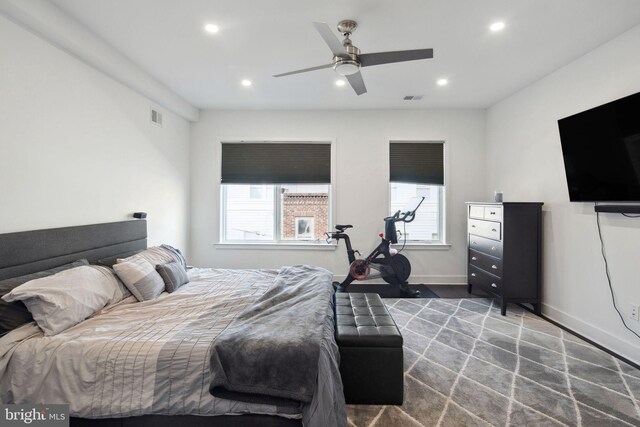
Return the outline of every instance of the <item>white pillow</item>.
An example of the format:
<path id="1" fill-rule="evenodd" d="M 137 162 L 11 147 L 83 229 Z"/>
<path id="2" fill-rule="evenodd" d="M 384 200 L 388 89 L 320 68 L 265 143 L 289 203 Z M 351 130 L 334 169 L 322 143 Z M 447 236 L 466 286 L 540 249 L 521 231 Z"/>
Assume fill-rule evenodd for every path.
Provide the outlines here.
<path id="1" fill-rule="evenodd" d="M 127 258 L 124 258 L 125 261 L 137 256 L 144 258 L 155 267 L 160 264 L 166 264 L 172 262 L 179 262 L 186 272 L 187 266 L 186 260 L 181 251 L 167 244 L 161 244 L 163 245 L 150 247 Z M 117 262 L 121 262 L 120 258 Z"/>
<path id="2" fill-rule="evenodd" d="M 143 258 L 151 264 L 155 269 L 155 265 L 168 263 L 173 261 L 177 261 L 176 256 L 170 251 L 160 246 L 155 246 L 146 249 L 132 256 L 122 259 L 118 259 L 118 263 L 125 261 L 129 261 L 138 259 Z"/>
<path id="3" fill-rule="evenodd" d="M 158 297 L 165 289 L 165 284 L 162 278 L 156 271 L 155 266 L 150 263 L 146 258 L 141 255 L 135 255 L 124 259 L 119 259 L 117 263 L 113 265 L 114 270 L 132 294 L 140 301 L 152 300 Z"/>
<path id="4" fill-rule="evenodd" d="M 119 302 L 131 296 L 132 294 L 117 275 L 113 269 L 108 267 L 95 265 L 91 265 L 90 267 L 95 269 L 102 273 L 105 277 L 105 280 L 109 281 L 112 285 L 113 293 L 106 305 L 110 306 Z"/>
<path id="5" fill-rule="evenodd" d="M 123 293 L 118 289 L 117 280 L 113 276 L 91 266 L 82 266 L 60 272 L 54 275 L 30 281 L 15 288 L 9 293 L 1 298 L 7 302 L 22 301 L 30 312 L 38 325 L 44 332 L 45 337 L 55 335 L 79 323 L 111 302 L 121 297 Z"/>

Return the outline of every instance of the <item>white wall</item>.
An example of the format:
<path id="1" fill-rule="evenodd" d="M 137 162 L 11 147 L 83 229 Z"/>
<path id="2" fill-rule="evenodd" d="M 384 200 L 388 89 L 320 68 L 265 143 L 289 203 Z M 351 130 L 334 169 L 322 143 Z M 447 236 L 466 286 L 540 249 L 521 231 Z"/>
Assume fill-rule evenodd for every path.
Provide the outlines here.
<path id="1" fill-rule="evenodd" d="M 0 233 L 53 227 L 116 221 L 130 219 L 133 211 L 148 211 L 149 242 L 153 244 L 165 242 L 184 248 L 188 246 L 189 172 L 189 122 L 165 110 L 163 129 L 149 122 L 150 101 L 104 75 L 4 18 L 0 18 Z"/>
<path id="2" fill-rule="evenodd" d="M 444 140 L 448 146 L 449 164 L 449 212 L 448 216 L 451 248 L 447 250 L 426 250 L 404 249 L 413 266 L 412 283 L 466 283 L 466 242 L 465 201 L 479 199 L 484 190 L 484 160 L 485 112 L 478 110 L 433 110 L 419 111 L 392 110 L 388 111 L 204 111 L 192 128 L 191 165 L 191 262 L 200 266 L 235 268 L 273 267 L 290 264 L 310 263 L 328 268 L 337 275 L 345 276 L 348 264 L 342 241 L 336 251 L 309 250 L 233 249 L 216 247 L 219 237 L 219 190 L 220 160 L 215 156 L 218 140 L 229 138 L 335 139 L 337 153 L 336 181 L 333 188 L 337 214 L 334 223 L 351 223 L 356 228 L 350 233 L 354 247 L 362 252 L 370 252 L 378 240 L 377 234 L 383 230 L 383 217 L 388 215 L 388 139 Z"/>
<path id="3" fill-rule="evenodd" d="M 544 201 L 544 313 L 589 338 L 608 347 L 640 364 L 640 339 L 625 330 L 612 306 L 604 270 L 593 205 L 589 203 L 570 203 L 567 188 L 557 123 L 559 119 L 633 93 L 640 91 L 640 25 L 490 108 L 487 114 L 487 182 L 485 196 L 489 197 L 494 190 L 503 190 L 505 201 Z M 640 304 L 640 271 L 638 257 L 640 250 L 640 219 L 631 219 L 612 214 L 603 214 L 601 218 L 608 259 L 617 301 L 627 320 L 631 301 Z M 640 332 L 640 322 L 626 320 L 634 329 Z"/>

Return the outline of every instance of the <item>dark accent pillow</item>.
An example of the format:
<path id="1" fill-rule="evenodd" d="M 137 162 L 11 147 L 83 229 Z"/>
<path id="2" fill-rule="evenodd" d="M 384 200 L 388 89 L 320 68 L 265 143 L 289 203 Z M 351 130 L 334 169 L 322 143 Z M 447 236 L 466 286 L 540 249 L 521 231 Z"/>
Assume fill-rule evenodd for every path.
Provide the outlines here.
<path id="1" fill-rule="evenodd" d="M 156 266 L 156 270 L 162 278 L 165 284 L 165 288 L 167 292 L 171 293 L 173 292 L 183 285 L 189 282 L 188 276 L 184 268 L 181 263 L 176 261 L 174 262 L 163 264 L 159 264 Z"/>
<path id="2" fill-rule="evenodd" d="M 24 304 L 20 301 L 12 302 L 7 302 L 0 299 L 0 336 L 4 335 L 12 330 L 32 321 L 33 317 Z M 22 276 L 7 279 L 0 281 L 0 298 L 15 288 L 32 280 L 38 279 L 50 276 L 62 271 L 77 267 L 89 265 L 89 262 L 85 259 L 81 259 L 71 263 L 50 269 Z"/>

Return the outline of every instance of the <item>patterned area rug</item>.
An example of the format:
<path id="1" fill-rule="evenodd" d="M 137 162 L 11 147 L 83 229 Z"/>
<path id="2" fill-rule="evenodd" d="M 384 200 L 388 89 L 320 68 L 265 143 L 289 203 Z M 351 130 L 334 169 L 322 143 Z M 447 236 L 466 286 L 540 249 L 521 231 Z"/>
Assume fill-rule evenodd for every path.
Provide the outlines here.
<path id="1" fill-rule="evenodd" d="M 405 386 L 405 403 L 401 406 L 348 405 L 349 425 L 353 427 L 453 426 L 640 426 L 640 371 L 624 363 L 555 326 L 510 303 L 506 316 L 502 316 L 493 299 L 384 299 L 404 336 Z"/>

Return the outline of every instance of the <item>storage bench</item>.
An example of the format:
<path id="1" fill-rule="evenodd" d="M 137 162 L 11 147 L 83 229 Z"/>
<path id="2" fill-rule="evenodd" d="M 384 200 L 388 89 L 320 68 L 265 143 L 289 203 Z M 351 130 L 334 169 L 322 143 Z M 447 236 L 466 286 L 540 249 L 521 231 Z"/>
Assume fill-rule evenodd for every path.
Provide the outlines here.
<path id="1" fill-rule="evenodd" d="M 335 293 L 336 325 L 336 339 L 341 356 L 340 371 L 343 383 L 346 404 L 386 404 L 401 405 L 403 401 L 404 380 L 403 373 L 403 338 L 392 317 L 378 294 L 370 293 Z"/>

